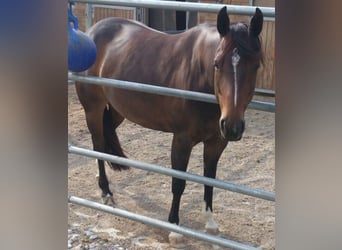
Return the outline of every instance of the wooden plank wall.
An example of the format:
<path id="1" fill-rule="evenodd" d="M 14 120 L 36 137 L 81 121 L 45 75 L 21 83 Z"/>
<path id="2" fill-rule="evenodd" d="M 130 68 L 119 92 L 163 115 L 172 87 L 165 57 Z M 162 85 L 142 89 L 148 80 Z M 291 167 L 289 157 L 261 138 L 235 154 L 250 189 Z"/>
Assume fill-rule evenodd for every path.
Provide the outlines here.
<path id="1" fill-rule="evenodd" d="M 95 8 L 94 13 L 93 24 L 97 22 L 105 17 L 120 17 L 130 19 L 134 19 L 134 11 L 130 10 L 121 9 L 107 8 L 97 8 L 99 7 Z"/>
<path id="2" fill-rule="evenodd" d="M 263 30 L 261 36 L 264 53 L 264 63 L 260 69 L 258 73 L 257 83 L 257 87 L 260 88 L 270 89 L 275 91 L 275 21 L 265 21 L 264 23 Z"/>
<path id="3" fill-rule="evenodd" d="M 264 63 L 261 67 L 258 72 L 257 81 L 257 88 L 262 88 L 266 89 L 275 90 L 275 22 L 272 20 L 265 20 L 264 23 L 262 32 L 261 37 L 264 55 Z M 199 22 L 201 23 L 206 22 L 216 24 L 216 19 L 217 15 L 213 13 L 199 13 Z M 275 0 L 255 0 L 254 3 L 255 6 L 270 7 L 275 7 Z M 249 0 L 222 0 L 221 2 L 222 4 L 245 5 L 249 5 Z M 249 22 L 250 17 L 246 16 L 236 15 L 230 15 L 231 22 Z M 217 3 L 217 0 L 205 0 L 200 2 L 211 3 Z"/>
<path id="4" fill-rule="evenodd" d="M 134 12 L 131 10 L 111 8 L 95 7 L 94 10 L 94 16 L 92 19 L 92 24 L 94 24 L 100 20 L 107 17 L 120 17 L 130 19 L 134 19 Z M 77 3 L 73 10 L 74 15 L 76 15 L 79 21 L 79 29 L 83 31 L 87 30 L 86 29 L 86 4 L 81 3 Z"/>
<path id="5" fill-rule="evenodd" d="M 234 5 L 249 5 L 249 0 L 223 0 L 219 1 L 215 0 L 203 0 L 205 1 L 199 1 L 199 2 L 204 3 L 208 3 L 217 4 L 215 3 Z M 216 22 L 217 14 L 213 13 L 199 13 L 199 22 L 202 23 L 206 22 L 216 24 Z M 246 22 L 250 19 L 246 16 L 238 15 L 229 15 L 230 17 L 230 21 L 233 22 Z"/>
<path id="6" fill-rule="evenodd" d="M 273 20 L 266 19 L 264 22 L 263 30 L 261 35 L 264 52 L 264 64 L 259 73 L 257 81 L 257 86 L 261 88 L 270 89 L 275 91 L 276 86 L 275 79 L 275 21 Z M 271 7 L 275 7 L 275 0 L 254 0 L 254 6 Z"/>
<path id="7" fill-rule="evenodd" d="M 264 63 L 259 70 L 257 78 L 257 88 L 261 88 L 275 90 L 275 22 L 271 20 L 265 20 L 261 36 L 264 53 Z M 95 8 L 93 22 L 94 23 L 103 18 L 111 16 L 115 16 L 133 19 L 133 11 L 129 10 L 97 8 Z M 79 20 L 79 26 L 80 30 L 85 31 L 86 13 L 85 4 L 77 3 L 73 11 Z M 217 14 L 209 13 L 198 13 L 198 20 L 200 24 L 206 22 L 215 24 Z M 254 3 L 255 6 L 271 7 L 275 7 L 275 0 L 255 0 Z M 249 5 L 249 0 L 221 0 L 221 4 Z M 234 15 L 230 15 L 231 22 L 236 22 L 238 21 L 249 22 L 249 16 Z M 217 0 L 207 0 L 199 2 L 212 3 L 217 3 Z M 173 19 L 173 15 L 170 15 L 169 18 Z M 165 14 L 163 18 L 167 17 Z"/>
<path id="8" fill-rule="evenodd" d="M 73 8 L 73 14 L 78 18 L 78 22 L 79 28 L 81 31 L 85 32 L 86 28 L 86 4 L 80 3 L 76 3 L 76 4 Z"/>
<path id="9" fill-rule="evenodd" d="M 157 29 L 161 31 L 175 31 L 176 29 L 176 11 L 174 10 L 151 9 L 150 9 L 147 11 L 149 12 L 149 16 L 148 23 L 150 27 Z M 189 12 L 188 28 L 190 28 L 197 25 L 198 23 L 198 13 L 193 11 Z M 198 0 L 186 0 L 186 2 L 198 2 Z"/>

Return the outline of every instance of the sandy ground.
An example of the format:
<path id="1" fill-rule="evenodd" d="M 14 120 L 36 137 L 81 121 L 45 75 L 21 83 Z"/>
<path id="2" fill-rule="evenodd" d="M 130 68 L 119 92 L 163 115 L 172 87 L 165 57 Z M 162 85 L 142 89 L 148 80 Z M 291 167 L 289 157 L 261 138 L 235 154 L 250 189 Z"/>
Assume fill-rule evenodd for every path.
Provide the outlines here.
<path id="1" fill-rule="evenodd" d="M 225 150 L 219 162 L 216 178 L 269 191 L 275 192 L 275 153 L 274 122 L 275 114 L 253 110 L 246 110 L 246 131 L 242 140 L 238 142 L 231 142 Z M 168 231 L 149 227 L 143 224 L 72 204 L 68 204 L 69 249 L 172 249 L 168 243 Z M 268 201 L 214 188 L 214 217 L 219 226 L 220 233 L 222 237 L 265 249 L 274 249 L 275 243 L 275 209 L 274 202 Z M 171 177 L 135 169 L 121 172 L 115 172 L 107 168 L 107 175 L 118 207 L 136 213 L 167 221 L 168 214 L 171 202 Z M 170 150 L 172 134 L 146 129 L 125 120 L 117 130 L 122 146 L 127 156 L 132 159 L 164 166 L 170 168 Z M 95 160 L 81 156 L 69 154 L 69 167 L 68 184 L 69 194 L 98 202 L 102 202 L 96 179 L 97 167 Z M 180 213 L 181 225 L 197 230 L 204 231 L 204 224 L 201 215 L 203 199 L 203 184 L 188 182 L 182 199 Z M 74 85 L 70 85 L 68 110 L 69 142 L 76 146 L 92 149 L 89 133 L 86 126 L 83 110 L 78 100 L 74 89 Z M 193 149 L 188 168 L 188 172 L 201 175 L 203 171 L 202 156 L 203 145 L 199 144 Z M 212 249 L 211 244 L 185 237 L 185 249 Z"/>

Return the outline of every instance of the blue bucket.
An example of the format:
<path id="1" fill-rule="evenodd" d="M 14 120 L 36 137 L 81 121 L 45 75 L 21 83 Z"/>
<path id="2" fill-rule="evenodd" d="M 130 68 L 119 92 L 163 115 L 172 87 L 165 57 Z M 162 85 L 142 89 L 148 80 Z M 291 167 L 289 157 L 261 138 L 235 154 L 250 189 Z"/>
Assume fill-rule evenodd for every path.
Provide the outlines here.
<path id="1" fill-rule="evenodd" d="M 73 72 L 81 72 L 86 70 L 91 67 L 94 63 L 96 59 L 96 46 L 93 40 L 87 35 L 78 29 L 78 22 L 77 17 L 72 14 L 72 9 L 70 4 L 68 11 L 68 69 Z"/>

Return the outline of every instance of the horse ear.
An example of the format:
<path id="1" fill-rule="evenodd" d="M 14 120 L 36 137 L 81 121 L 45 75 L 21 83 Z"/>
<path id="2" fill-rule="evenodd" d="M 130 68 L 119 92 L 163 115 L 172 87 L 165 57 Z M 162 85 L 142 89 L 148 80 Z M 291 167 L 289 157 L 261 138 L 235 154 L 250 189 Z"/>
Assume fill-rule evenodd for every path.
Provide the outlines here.
<path id="1" fill-rule="evenodd" d="M 260 33 L 262 29 L 263 23 L 263 15 L 260 9 L 258 8 L 256 8 L 255 13 L 251 20 L 250 25 L 250 34 L 255 37 L 259 36 Z"/>
<path id="2" fill-rule="evenodd" d="M 229 32 L 230 28 L 229 29 L 230 23 L 230 22 L 229 18 L 227 14 L 227 9 L 225 5 L 219 12 L 217 18 L 217 29 L 221 36 L 222 37 L 223 37 Z"/>

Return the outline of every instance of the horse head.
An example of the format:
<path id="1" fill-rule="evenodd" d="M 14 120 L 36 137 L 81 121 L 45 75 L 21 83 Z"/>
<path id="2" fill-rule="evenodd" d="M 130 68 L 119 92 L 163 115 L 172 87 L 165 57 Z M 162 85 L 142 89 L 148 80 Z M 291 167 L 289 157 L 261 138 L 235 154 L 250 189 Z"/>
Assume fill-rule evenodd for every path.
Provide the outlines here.
<path id="1" fill-rule="evenodd" d="M 218 14 L 217 19 L 217 29 L 220 35 L 220 41 L 217 48 L 213 64 L 214 66 L 214 84 L 215 94 L 220 107 L 221 113 L 219 124 L 222 137 L 231 141 L 235 141 L 240 140 L 245 129 L 244 114 L 247 107 L 252 98 L 254 93 L 257 71 L 262 61 L 262 53 L 259 35 L 262 29 L 263 21 L 263 14 L 257 7 L 254 15 L 251 20 L 249 25 L 242 23 L 231 24 L 228 16 L 226 7 L 223 7 Z"/>

